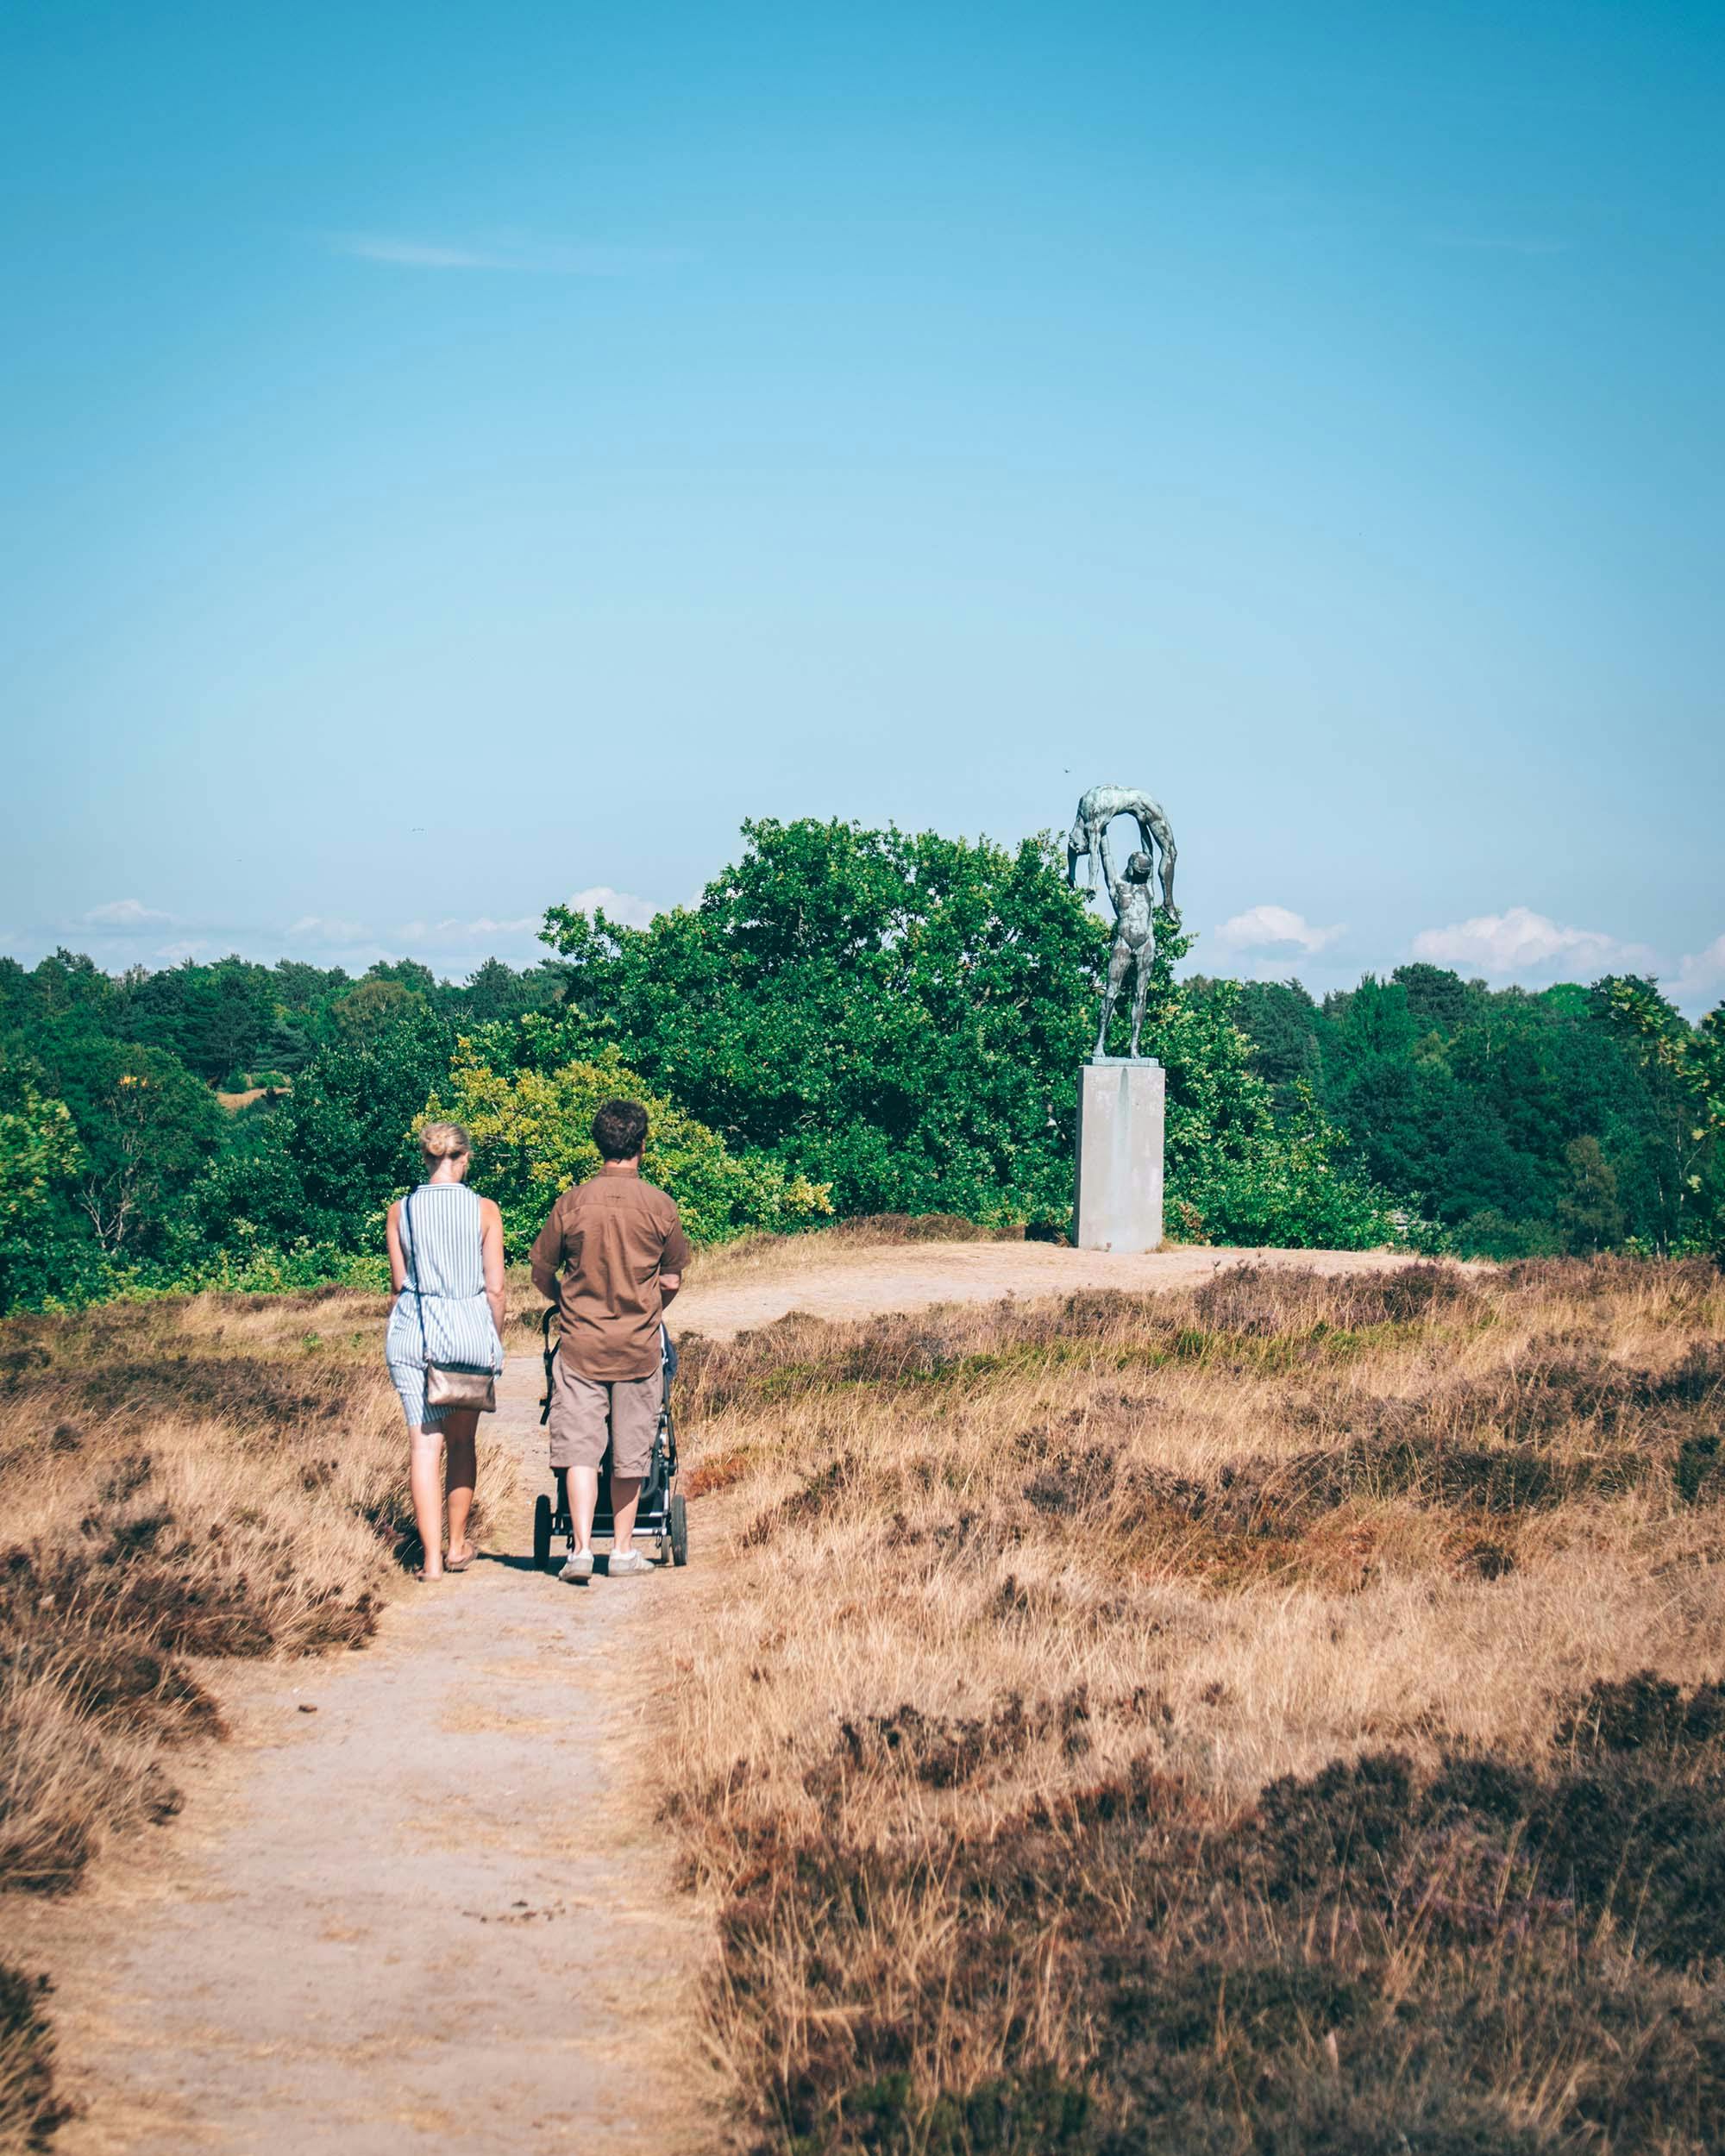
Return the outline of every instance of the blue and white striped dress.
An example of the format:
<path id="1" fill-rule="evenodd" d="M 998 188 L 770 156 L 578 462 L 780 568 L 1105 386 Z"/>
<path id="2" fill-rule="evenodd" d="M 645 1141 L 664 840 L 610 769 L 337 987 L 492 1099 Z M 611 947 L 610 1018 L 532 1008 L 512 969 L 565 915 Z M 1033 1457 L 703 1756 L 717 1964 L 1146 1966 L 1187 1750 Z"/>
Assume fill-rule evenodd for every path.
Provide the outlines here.
<path id="1" fill-rule="evenodd" d="M 434 1426 L 450 1411 L 425 1406 L 426 1362 L 501 1371 L 505 1355 L 485 1296 L 480 1200 L 464 1184 L 423 1183 L 403 1203 L 397 1220 L 408 1280 L 388 1319 L 386 1357 L 409 1427 Z"/>

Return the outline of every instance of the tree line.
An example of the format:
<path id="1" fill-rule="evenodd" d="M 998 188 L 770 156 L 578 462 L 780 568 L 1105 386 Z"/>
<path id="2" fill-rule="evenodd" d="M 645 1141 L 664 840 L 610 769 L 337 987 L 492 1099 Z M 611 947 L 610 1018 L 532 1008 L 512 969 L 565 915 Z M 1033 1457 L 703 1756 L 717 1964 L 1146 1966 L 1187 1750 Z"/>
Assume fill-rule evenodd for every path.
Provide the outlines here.
<path id="1" fill-rule="evenodd" d="M 1283 1104 L 1307 1094 L 1346 1135 L 1352 1156 L 1423 1220 L 1429 1240 L 1463 1255 L 1501 1258 L 1629 1248 L 1659 1253 L 1716 1248 L 1725 1201 L 1725 1159 L 1718 1150 L 1722 1012 L 1692 1028 L 1650 982 L 1629 981 L 1498 990 L 1421 962 L 1315 1001 L 1297 981 L 1220 987 L 1253 1043 L 1254 1062 Z"/>
<path id="2" fill-rule="evenodd" d="M 0 959 L 0 1304 L 14 1307 L 177 1287 L 267 1288 L 379 1277 L 382 1213 L 413 1173 L 412 1126 L 428 1110 L 459 1117 L 475 1134 L 474 1182 L 502 1204 L 511 1250 L 521 1250 L 558 1188 L 593 1167 L 586 1122 L 605 1094 L 637 1093 L 654 1114 L 653 1172 L 704 1240 L 868 1213 L 945 1212 L 1055 1237 L 1069 1225 L 1077 1071 L 1088 1049 L 1108 933 L 1044 841 L 996 844 L 809 820 L 745 824 L 743 850 L 695 903 L 637 929 L 557 906 L 546 915 L 547 962 L 518 970 L 492 958 L 459 986 L 411 960 L 376 964 L 357 981 L 338 968 L 227 959 L 114 976 L 64 950 L 31 968 Z M 1433 967 L 1409 967 L 1318 1004 L 1299 987 L 1173 977 L 1192 940 L 1164 918 L 1146 1045 L 1167 1067 L 1169 1225 L 1188 1239 L 1357 1247 L 1389 1239 L 1490 1256 L 1617 1247 L 1665 1250 L 1714 1246 L 1722 1209 L 1716 1090 L 1718 1017 L 1690 1029 L 1647 983 L 1496 993 Z"/>

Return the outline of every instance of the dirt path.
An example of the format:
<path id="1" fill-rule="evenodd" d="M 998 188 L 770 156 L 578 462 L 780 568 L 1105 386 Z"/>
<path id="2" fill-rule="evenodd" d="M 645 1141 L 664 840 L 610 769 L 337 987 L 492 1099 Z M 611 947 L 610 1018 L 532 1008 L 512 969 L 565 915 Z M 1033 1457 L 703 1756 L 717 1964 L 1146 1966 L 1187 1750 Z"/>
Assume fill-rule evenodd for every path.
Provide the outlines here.
<path id="1" fill-rule="evenodd" d="M 530 1569 L 530 1502 L 545 1482 L 536 1355 L 516 1351 L 504 1382 L 499 1427 L 523 1459 L 522 1493 L 472 1573 L 399 1603 L 366 1654 L 261 1670 L 223 1664 L 214 1673 L 235 1737 L 182 1772 L 187 1808 L 172 1831 L 132 1844 L 67 1904 L 10 1903 L 13 1958 L 55 1971 L 62 2079 L 85 2110 L 55 2144 L 61 2156 L 177 2156 L 200 2147 L 238 2156 L 386 2156 L 574 2147 L 601 2128 L 618 2147 L 687 2156 L 705 2145 L 716 2103 L 686 2034 L 703 1940 L 699 1913 L 674 1893 L 650 1795 L 654 1657 L 724 1589 L 724 1559 L 710 1507 L 693 1507 L 688 1570 L 573 1589 Z M 1181 1250 L 1130 1259 L 1031 1244 L 945 1244 L 848 1250 L 829 1244 L 798 1262 L 717 1263 L 677 1304 L 678 1329 L 725 1334 L 800 1308 L 833 1318 L 1090 1286 L 1178 1285 L 1255 1253 Z M 1402 1262 L 1369 1255 L 1264 1253 L 1267 1262 L 1343 1269 Z"/>
<path id="2" fill-rule="evenodd" d="M 1327 1273 L 1383 1269 L 1408 1263 L 1406 1253 L 1316 1251 L 1182 1247 L 1135 1256 L 1082 1250 L 1035 1243 L 938 1243 L 851 1248 L 832 1241 L 818 1245 L 812 1263 L 793 1266 L 777 1251 L 758 1263 L 718 1256 L 710 1274 L 699 1272 L 675 1307 L 676 1328 L 721 1336 L 769 1323 L 794 1308 L 831 1320 L 917 1308 L 933 1302 L 990 1300 L 1010 1295 L 1035 1297 L 1096 1288 L 1144 1291 L 1199 1284 L 1221 1268 L 1245 1263 L 1308 1267 Z"/>
<path id="3" fill-rule="evenodd" d="M 404 1601 L 365 1654 L 263 1671 L 220 1670 L 234 1739 L 182 1777 L 189 1803 L 176 1827 L 104 1867 L 93 1888 L 60 1908 L 24 1906 L 16 1952 L 57 1972 L 56 2014 L 65 2084 L 86 2108 L 55 2145 L 63 2156 L 180 2156 L 191 2148 L 277 2156 L 327 2148 L 350 2156 L 573 2147 L 602 2128 L 615 2147 L 685 2154 L 699 2146 L 700 2075 L 663 2071 L 665 2026 L 683 2017 L 699 1940 L 694 1913 L 675 1896 L 642 1783 L 654 1727 L 654 1643 L 689 1618 L 704 1579 L 698 1569 L 574 1589 L 530 1569 L 529 1505 L 545 1480 L 535 1357 L 512 1357 L 498 1420 L 524 1457 L 523 1495 L 472 1572 Z"/>

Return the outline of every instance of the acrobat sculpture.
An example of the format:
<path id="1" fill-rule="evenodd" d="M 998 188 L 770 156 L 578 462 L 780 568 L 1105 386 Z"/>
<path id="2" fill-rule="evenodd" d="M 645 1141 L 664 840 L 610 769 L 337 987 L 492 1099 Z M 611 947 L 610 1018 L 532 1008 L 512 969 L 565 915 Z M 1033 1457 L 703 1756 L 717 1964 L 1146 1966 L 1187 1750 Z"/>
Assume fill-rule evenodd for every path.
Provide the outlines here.
<path id="1" fill-rule="evenodd" d="M 1177 921 L 1173 895 L 1176 849 L 1165 814 L 1157 802 L 1140 790 L 1103 785 L 1083 793 L 1068 839 L 1069 882 L 1076 885 L 1078 859 L 1088 856 L 1090 888 L 1096 888 L 1098 866 L 1116 918 L 1094 1060 L 1105 1057 L 1109 1025 L 1128 975 L 1135 972 L 1128 1059 L 1137 1060 L 1155 951 L 1154 908 L 1150 883 L 1159 855 L 1163 908 Z M 1142 847 L 1129 856 L 1123 876 L 1114 877 L 1108 852 L 1107 829 L 1112 819 L 1121 815 L 1131 816 L 1138 824 Z"/>
<path id="2" fill-rule="evenodd" d="M 1076 886 L 1077 861 L 1088 856 L 1093 891 L 1099 870 L 1115 915 L 1096 1044 L 1079 1086 L 1074 1237 L 1080 1248 L 1126 1251 L 1155 1250 L 1162 1241 L 1165 1077 L 1159 1062 L 1141 1054 L 1140 1043 L 1155 954 L 1155 908 L 1151 882 L 1159 863 L 1164 907 L 1177 921 L 1172 894 L 1176 850 L 1166 816 L 1152 797 L 1134 789 L 1098 786 L 1082 795 L 1069 839 L 1069 881 Z M 1123 875 L 1114 876 L 1107 847 L 1107 825 L 1120 814 L 1134 818 L 1143 844 L 1129 856 Z M 1108 1057 L 1106 1046 L 1110 1025 L 1129 975 L 1133 976 L 1130 1044 L 1126 1057 Z"/>

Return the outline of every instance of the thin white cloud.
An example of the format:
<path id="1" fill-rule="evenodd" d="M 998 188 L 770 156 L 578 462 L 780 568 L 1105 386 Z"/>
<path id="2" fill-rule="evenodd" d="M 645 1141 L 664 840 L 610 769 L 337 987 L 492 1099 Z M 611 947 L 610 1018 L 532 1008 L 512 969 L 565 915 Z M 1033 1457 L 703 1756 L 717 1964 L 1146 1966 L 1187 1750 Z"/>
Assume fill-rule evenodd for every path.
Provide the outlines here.
<path id="1" fill-rule="evenodd" d="M 479 241 L 444 241 L 379 233 L 342 233 L 327 235 L 327 243 L 334 252 L 355 259 L 399 267 L 445 272 L 482 272 L 549 275 L 608 277 L 663 266 L 682 259 L 675 251 L 601 244 L 578 244 L 543 241 L 520 235 L 501 235 Z"/>
<path id="2" fill-rule="evenodd" d="M 1323 950 L 1346 933 L 1343 923 L 1323 927 L 1309 924 L 1302 914 L 1276 904 L 1260 904 L 1231 918 L 1212 931 L 1214 947 L 1223 951 L 1273 953 L 1291 949 L 1312 956 Z"/>
<path id="3" fill-rule="evenodd" d="M 218 950 L 217 944 L 207 939 L 192 938 L 178 940 L 159 947 L 152 955 L 156 959 L 169 964 L 178 964 L 188 959 L 198 960 L 214 953 Z"/>
<path id="4" fill-rule="evenodd" d="M 512 937 L 536 933 L 543 923 L 543 914 L 535 914 L 511 919 L 497 919 L 486 916 L 464 921 L 448 919 L 435 924 L 432 933 L 436 936 L 455 936 L 464 940 L 480 941 L 501 937 Z"/>
<path id="5" fill-rule="evenodd" d="M 1484 915 L 1418 933 L 1412 942 L 1414 958 L 1498 979 L 1560 970 L 1595 975 L 1614 971 L 1650 972 L 1657 963 L 1653 953 L 1645 945 L 1624 942 L 1600 931 L 1561 924 L 1525 906 L 1516 906 L 1500 914 Z"/>
<path id="6" fill-rule="evenodd" d="M 144 906 L 136 898 L 125 898 L 99 905 L 88 910 L 81 918 L 84 924 L 110 930 L 153 930 L 169 924 L 173 918 L 168 912 Z"/>
<path id="7" fill-rule="evenodd" d="M 436 943 L 438 947 L 518 938 L 536 933 L 543 917 L 536 914 L 507 920 L 480 916 L 471 919 L 448 918 L 435 922 L 422 918 L 401 924 L 394 933 L 404 944 Z"/>
<path id="8" fill-rule="evenodd" d="M 659 913 L 667 910 L 654 901 L 604 886 L 589 887 L 574 894 L 566 901 L 570 909 L 589 914 L 602 909 L 611 921 L 636 929 L 646 928 Z"/>
<path id="9" fill-rule="evenodd" d="M 372 930 L 365 924 L 338 917 L 303 916 L 285 931 L 285 938 L 294 942 L 344 948 L 375 941 Z"/>
<path id="10" fill-rule="evenodd" d="M 1703 998 L 1725 991 L 1725 932 L 1715 938 L 1702 952 L 1684 955 L 1679 962 L 1674 985 L 1679 1000 Z"/>

